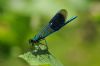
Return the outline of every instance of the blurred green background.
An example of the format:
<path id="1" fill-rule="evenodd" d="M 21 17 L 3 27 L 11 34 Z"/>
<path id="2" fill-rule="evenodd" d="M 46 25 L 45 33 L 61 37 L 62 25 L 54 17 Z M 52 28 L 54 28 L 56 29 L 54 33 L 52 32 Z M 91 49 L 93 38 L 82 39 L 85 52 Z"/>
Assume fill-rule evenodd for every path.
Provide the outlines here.
<path id="1" fill-rule="evenodd" d="M 31 37 L 32 39 L 36 33 L 40 30 L 43 25 L 47 24 L 54 15 L 61 9 L 66 9 L 68 12 L 68 19 L 73 16 L 77 14 L 78 18 L 74 20 L 66 26 L 64 27 L 59 31 L 47 37 L 48 45 L 49 45 L 49 49 L 55 56 L 58 59 L 65 65 L 63 66 L 100 66 L 100 1 L 98 0 L 0 0 L 0 66 L 30 66 L 22 60 L 20 60 L 18 59 L 18 55 L 28 51 L 30 46 L 29 47 L 28 41 Z"/>

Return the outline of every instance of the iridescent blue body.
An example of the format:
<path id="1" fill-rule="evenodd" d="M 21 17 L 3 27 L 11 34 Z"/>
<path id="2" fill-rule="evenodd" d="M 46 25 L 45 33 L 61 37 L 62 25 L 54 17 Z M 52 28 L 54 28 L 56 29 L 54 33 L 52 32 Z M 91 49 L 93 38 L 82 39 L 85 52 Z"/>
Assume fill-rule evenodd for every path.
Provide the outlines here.
<path id="1" fill-rule="evenodd" d="M 67 14 L 66 10 L 63 9 L 59 11 L 51 20 L 48 25 L 46 25 L 37 35 L 36 33 L 35 37 L 30 41 L 34 43 L 37 42 L 38 42 L 42 39 L 43 39 L 49 35 L 57 31 L 67 24 L 68 23 L 75 19 L 77 16 L 74 16 L 65 22 L 65 19 Z"/>

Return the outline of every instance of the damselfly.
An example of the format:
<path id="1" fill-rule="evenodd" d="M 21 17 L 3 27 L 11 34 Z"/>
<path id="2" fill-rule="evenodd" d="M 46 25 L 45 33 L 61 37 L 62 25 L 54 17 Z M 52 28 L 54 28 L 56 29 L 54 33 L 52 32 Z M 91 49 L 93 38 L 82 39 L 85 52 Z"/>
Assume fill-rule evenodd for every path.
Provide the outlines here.
<path id="1" fill-rule="evenodd" d="M 39 66 L 40 65 L 47 64 L 47 66 L 64 66 L 57 60 L 56 59 L 48 50 L 47 42 L 46 42 L 45 38 L 51 34 L 57 31 L 67 24 L 68 23 L 75 19 L 77 16 L 73 16 L 73 17 L 66 21 L 65 21 L 67 13 L 68 12 L 64 9 L 61 9 L 50 21 L 38 34 L 36 34 L 34 38 L 29 41 L 30 44 L 32 45 L 33 49 L 32 51 L 27 53 L 22 56 L 23 55 L 19 56 L 27 60 L 30 64 L 34 66 L 34 65 L 38 65 Z M 45 40 L 45 43 L 41 43 L 42 40 Z"/>

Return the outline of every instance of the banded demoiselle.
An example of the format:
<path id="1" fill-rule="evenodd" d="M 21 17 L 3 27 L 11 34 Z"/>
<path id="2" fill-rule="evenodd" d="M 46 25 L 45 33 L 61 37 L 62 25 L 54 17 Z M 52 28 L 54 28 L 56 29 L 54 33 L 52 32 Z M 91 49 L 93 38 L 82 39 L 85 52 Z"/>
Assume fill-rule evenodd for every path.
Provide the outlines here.
<path id="1" fill-rule="evenodd" d="M 67 11 L 65 9 L 61 9 L 50 21 L 46 26 L 44 26 L 42 30 L 34 36 L 35 37 L 28 42 L 32 45 L 33 49 L 32 51 L 28 52 L 23 55 L 20 55 L 20 57 L 24 59 L 32 66 L 43 66 L 41 65 L 46 66 L 63 66 L 63 64 L 58 61 L 48 50 L 47 42 L 46 41 L 45 38 L 51 34 L 57 31 L 70 22 L 76 18 L 78 17 L 76 16 L 74 16 L 68 20 L 67 21 L 65 20 L 67 16 Z M 41 43 L 42 39 L 43 41 L 44 39 L 45 43 Z"/>

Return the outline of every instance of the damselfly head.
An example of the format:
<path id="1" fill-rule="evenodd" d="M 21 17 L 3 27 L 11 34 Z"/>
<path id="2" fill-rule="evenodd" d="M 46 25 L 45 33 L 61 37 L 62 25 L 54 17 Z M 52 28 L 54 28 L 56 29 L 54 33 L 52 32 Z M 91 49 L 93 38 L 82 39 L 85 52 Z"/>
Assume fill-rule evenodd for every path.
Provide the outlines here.
<path id="1" fill-rule="evenodd" d="M 31 39 L 29 40 L 29 44 L 33 45 L 38 42 L 36 41 L 35 41 Z"/>

